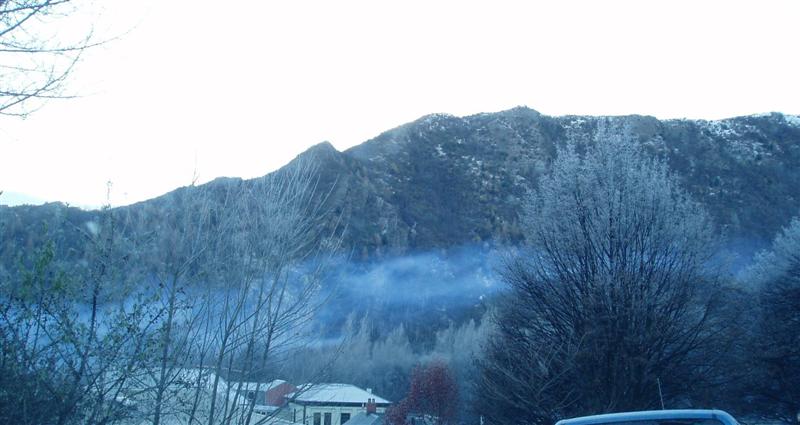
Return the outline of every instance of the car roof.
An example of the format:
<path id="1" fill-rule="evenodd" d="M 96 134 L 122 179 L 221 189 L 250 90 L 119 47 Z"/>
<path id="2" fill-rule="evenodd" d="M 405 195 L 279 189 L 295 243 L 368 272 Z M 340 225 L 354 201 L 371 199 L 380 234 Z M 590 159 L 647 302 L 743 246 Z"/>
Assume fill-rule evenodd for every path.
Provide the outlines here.
<path id="1" fill-rule="evenodd" d="M 661 410 L 629 412 L 605 414 L 572 418 L 558 421 L 555 425 L 580 425 L 599 424 L 611 422 L 640 421 L 647 420 L 676 419 L 716 419 L 728 425 L 738 425 L 735 419 L 725 411 L 717 410 L 685 409 L 687 410 Z"/>

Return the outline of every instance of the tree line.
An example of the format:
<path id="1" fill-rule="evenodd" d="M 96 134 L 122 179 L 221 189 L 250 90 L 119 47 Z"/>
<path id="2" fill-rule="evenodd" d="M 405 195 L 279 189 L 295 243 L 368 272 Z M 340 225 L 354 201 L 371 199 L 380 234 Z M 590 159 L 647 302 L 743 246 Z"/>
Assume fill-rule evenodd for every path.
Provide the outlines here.
<path id="1" fill-rule="evenodd" d="M 123 208 L 102 210 L 99 221 L 87 222 L 82 230 L 87 248 L 82 264 L 62 267 L 52 243 L 39 247 L 31 257 L 21 259 L 21 272 L 4 276 L 0 288 L 0 422 L 26 424 L 184 423 L 199 424 L 253 423 L 253 406 L 237 400 L 242 380 L 264 375 L 268 367 L 290 348 L 302 342 L 306 326 L 325 294 L 320 285 L 327 260 L 338 251 L 337 230 L 318 225 L 327 213 L 316 187 L 316 171 L 310 162 L 298 161 L 285 170 L 253 182 L 241 182 L 218 188 L 183 188 L 136 215 Z"/>

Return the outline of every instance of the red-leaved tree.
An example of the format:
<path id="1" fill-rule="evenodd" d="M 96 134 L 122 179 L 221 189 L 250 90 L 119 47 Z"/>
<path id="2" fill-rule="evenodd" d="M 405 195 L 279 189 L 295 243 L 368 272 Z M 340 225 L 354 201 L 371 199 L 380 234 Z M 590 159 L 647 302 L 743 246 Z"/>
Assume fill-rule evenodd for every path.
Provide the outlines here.
<path id="1" fill-rule="evenodd" d="M 419 366 L 414 369 L 408 396 L 387 411 L 387 421 L 393 425 L 405 425 L 409 416 L 421 416 L 437 425 L 448 425 L 456 423 L 459 397 L 457 383 L 453 374 L 447 364 L 441 361 L 435 361 L 425 366 Z"/>

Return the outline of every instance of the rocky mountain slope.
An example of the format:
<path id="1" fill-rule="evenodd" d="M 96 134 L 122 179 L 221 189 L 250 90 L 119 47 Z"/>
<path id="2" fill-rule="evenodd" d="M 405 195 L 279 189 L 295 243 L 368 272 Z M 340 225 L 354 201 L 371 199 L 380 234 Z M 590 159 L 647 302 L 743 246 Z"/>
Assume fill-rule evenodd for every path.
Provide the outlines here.
<path id="1" fill-rule="evenodd" d="M 518 219 L 522 197 L 547 170 L 558 148 L 573 140 L 579 146 L 621 136 L 644 145 L 648 152 L 665 158 L 694 197 L 705 204 L 728 239 L 766 241 L 800 211 L 800 117 L 778 114 L 739 117 L 717 121 L 689 120 L 660 120 L 645 116 L 599 117 L 575 116 L 549 117 L 522 106 L 507 111 L 462 117 L 438 114 L 426 116 L 386 132 L 358 146 L 340 152 L 328 143 L 317 145 L 300 156 L 313 156 L 320 161 L 320 191 L 331 191 L 329 204 L 335 212 L 343 214 L 347 225 L 346 242 L 357 259 L 486 241 L 516 243 L 523 238 Z M 19 248 L 34 245 L 42 222 L 47 222 L 69 240 L 82 221 L 89 220 L 93 213 L 53 204 L 37 207 L 0 207 L 1 256 L 7 258 Z M 191 190 L 205 190 L 216 185 L 242 183 L 235 179 L 221 179 Z"/>
<path id="2" fill-rule="evenodd" d="M 600 117 L 571 116 L 548 117 L 526 108 L 516 108 L 505 112 L 482 114 L 462 118 L 446 115 L 431 115 L 394 129 L 344 152 L 338 152 L 328 144 L 319 145 L 306 154 L 324 152 L 325 169 L 339 180 L 335 201 L 349 216 L 349 243 L 364 255 L 448 246 L 487 240 L 515 242 L 523 238 L 518 219 L 520 202 L 524 195 L 548 169 L 558 147 L 572 141 L 579 145 L 596 142 L 608 137 L 624 137 L 643 144 L 648 152 L 665 158 L 693 195 L 704 203 L 715 218 L 721 232 L 729 238 L 767 240 L 794 215 L 800 213 L 800 118 L 778 114 L 741 117 L 718 121 L 662 120 L 644 116 Z"/>

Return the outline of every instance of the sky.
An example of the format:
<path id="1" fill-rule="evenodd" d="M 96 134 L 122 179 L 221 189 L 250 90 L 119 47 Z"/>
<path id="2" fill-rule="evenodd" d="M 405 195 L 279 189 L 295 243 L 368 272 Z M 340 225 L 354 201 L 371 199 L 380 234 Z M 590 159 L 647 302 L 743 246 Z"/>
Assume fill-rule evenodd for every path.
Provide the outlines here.
<path id="1" fill-rule="evenodd" d="M 69 81 L 69 90 L 80 97 L 53 101 L 26 119 L 0 116 L 0 205 L 60 201 L 77 206 L 123 205 L 148 199 L 195 181 L 202 183 L 221 176 L 253 178 L 275 170 L 314 144 L 327 140 L 341 151 L 431 112 L 462 115 L 503 110 L 523 104 L 547 115 L 652 115 L 658 118 L 715 119 L 774 111 L 800 115 L 800 0 L 773 1 L 482 1 L 411 0 L 397 1 L 271 1 L 223 3 L 180 0 L 117 0 L 88 6 L 99 34 L 113 40 L 87 53 Z"/>

